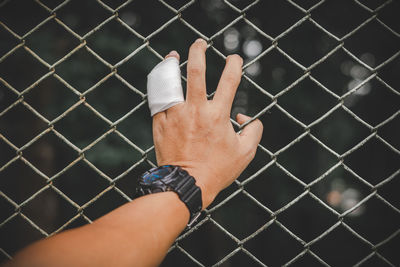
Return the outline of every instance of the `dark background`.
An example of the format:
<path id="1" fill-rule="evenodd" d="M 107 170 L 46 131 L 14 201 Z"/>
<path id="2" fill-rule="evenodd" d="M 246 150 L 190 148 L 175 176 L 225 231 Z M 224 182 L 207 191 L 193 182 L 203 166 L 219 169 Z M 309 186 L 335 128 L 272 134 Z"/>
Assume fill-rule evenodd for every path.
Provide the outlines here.
<path id="1" fill-rule="evenodd" d="M 151 34 L 177 15 L 159 1 L 143 0 L 129 3 L 118 11 L 118 17 L 138 34 L 132 33 L 114 18 L 86 38 L 86 45 L 112 66 L 146 42 L 162 56 L 174 49 L 180 53 L 182 63 L 186 60 L 189 46 L 199 35 L 186 22 L 210 39 L 212 47 L 207 50 L 207 85 L 209 94 L 215 90 L 224 62 L 218 52 L 224 54 L 238 53 L 248 62 L 264 52 L 273 44 L 306 68 L 341 44 L 353 55 L 373 69 L 383 63 L 373 78 L 343 100 L 344 105 L 310 128 L 310 133 L 337 154 L 331 153 L 308 135 L 276 156 L 276 163 L 273 155 L 307 130 L 275 106 L 265 111 L 272 97 L 297 81 L 288 91 L 278 97 L 278 104 L 306 126 L 341 102 L 323 88 L 341 96 L 374 73 L 353 58 L 341 48 L 310 70 L 310 76 L 275 47 L 244 70 L 249 79 L 242 78 L 232 112 L 232 118 L 239 112 L 258 117 L 264 123 L 264 134 L 255 159 L 237 180 L 242 182 L 262 169 L 254 179 L 245 183 L 244 190 L 210 214 L 211 218 L 241 241 L 271 220 L 272 224 L 257 235 L 243 244 L 244 248 L 268 266 L 282 266 L 304 250 L 303 244 L 289 235 L 282 225 L 307 243 L 323 233 L 340 219 L 333 211 L 342 213 L 376 191 L 387 203 L 375 195 L 341 219 L 368 242 L 365 242 L 341 224 L 308 248 L 330 266 L 347 266 L 355 264 L 374 251 L 369 242 L 374 245 L 386 240 L 362 266 L 390 266 L 380 255 L 395 266 L 400 266 L 399 249 L 400 205 L 399 201 L 400 131 L 400 55 L 385 63 L 388 59 L 400 51 L 400 5 L 398 1 L 391 2 L 373 13 L 353 1 L 325 1 L 310 11 L 311 18 L 329 32 L 342 40 L 337 40 L 307 20 L 285 34 L 281 34 L 307 15 L 294 5 L 307 9 L 319 2 L 315 0 L 299 1 L 262 0 L 244 12 L 247 22 L 242 18 L 229 27 L 224 27 L 242 15 L 223 1 L 196 1 L 180 13 L 180 17 L 155 34 Z M 105 77 L 109 78 L 85 95 L 85 101 L 111 122 L 116 121 L 143 102 L 146 89 L 146 75 L 160 59 L 146 46 L 115 70 L 105 65 L 83 47 L 54 67 L 54 73 L 41 80 L 21 96 L 17 95 L 52 70 L 34 57 L 32 52 L 52 66 L 82 42 L 59 24 L 63 23 L 81 37 L 114 14 L 96 1 L 70 1 L 56 11 L 46 23 L 20 40 L 9 32 L 4 25 L 21 37 L 52 14 L 33 0 L 15 1 L 0 1 L 0 220 L 0 248 L 9 255 L 44 236 L 22 217 L 27 217 L 49 234 L 63 226 L 78 213 L 77 208 L 60 196 L 55 187 L 81 207 L 112 184 L 81 159 L 59 176 L 60 171 L 79 157 L 79 153 L 50 131 L 22 150 L 16 151 L 50 126 L 29 110 L 30 106 L 51 122 L 80 100 L 79 93 L 83 93 Z M 85 159 L 110 178 L 123 193 L 133 199 L 138 176 L 156 163 L 152 147 L 151 118 L 146 102 L 117 125 L 116 129 L 142 151 L 138 150 L 113 132 L 84 152 Z M 206 266 L 213 265 L 239 246 L 209 219 L 177 244 Z M 83 149 L 109 130 L 111 126 L 82 103 L 55 123 L 53 128 L 78 148 Z M 83 209 L 82 215 L 94 220 L 127 201 L 120 193 L 112 189 Z M 296 178 L 307 184 L 318 178 L 341 160 L 349 169 L 342 164 L 308 189 L 332 209 L 332 211 L 307 194 L 294 204 L 273 216 L 250 198 L 248 193 L 271 211 L 277 211 L 302 194 L 306 188 Z M 162 266 L 197 266 L 176 247 L 168 255 Z M 222 266 L 254 266 L 258 264 L 240 250 Z M 49 178 L 56 175 L 50 187 L 19 208 L 12 205 L 24 202 L 48 183 L 24 159 Z M 310 252 L 294 262 L 294 266 L 322 266 Z M 210 209 L 241 187 L 235 183 L 221 193 Z M 389 146 L 375 135 L 352 153 L 339 157 L 375 131 Z M 381 0 L 359 0 L 368 8 L 375 9 L 387 1 Z M 374 19 L 350 35 L 345 36 L 375 14 L 393 32 Z M 66 229 L 86 224 L 87 220 L 81 216 L 66 225 Z M 250 0 L 230 0 L 240 10 L 254 2 Z M 177 9 L 188 2 L 183 0 L 164 1 Z M 41 0 L 50 9 L 56 8 L 62 1 Z M 125 1 L 102 1 L 114 10 Z M 372 127 L 368 128 L 351 116 L 344 106 Z M 112 75 L 107 77 L 113 70 L 130 84 L 131 88 Z M 22 97 L 24 101 L 4 111 Z M 372 129 L 393 115 L 388 123 Z M 23 40 L 24 44 L 6 57 Z M 246 22 L 256 25 L 261 32 L 257 31 Z M 279 166 L 283 167 L 294 176 L 287 175 Z M 5 166 L 19 154 L 18 159 Z M 55 75 L 66 81 L 64 85 Z M 8 257 L 0 253 L 2 261 Z M 181 70 L 185 76 L 185 64 Z"/>

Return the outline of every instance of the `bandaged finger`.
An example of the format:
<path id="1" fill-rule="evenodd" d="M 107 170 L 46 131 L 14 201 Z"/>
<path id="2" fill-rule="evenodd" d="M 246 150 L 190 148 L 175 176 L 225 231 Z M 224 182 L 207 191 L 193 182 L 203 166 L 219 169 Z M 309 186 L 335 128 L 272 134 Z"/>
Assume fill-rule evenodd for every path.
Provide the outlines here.
<path id="1" fill-rule="evenodd" d="M 147 92 L 148 102 L 150 110 L 152 116 L 169 108 L 179 103 L 184 102 L 183 92 L 182 88 L 181 79 L 181 74 L 179 66 L 179 61 L 174 57 L 169 57 L 164 60 L 154 67 L 152 71 L 148 74 L 147 79 Z"/>

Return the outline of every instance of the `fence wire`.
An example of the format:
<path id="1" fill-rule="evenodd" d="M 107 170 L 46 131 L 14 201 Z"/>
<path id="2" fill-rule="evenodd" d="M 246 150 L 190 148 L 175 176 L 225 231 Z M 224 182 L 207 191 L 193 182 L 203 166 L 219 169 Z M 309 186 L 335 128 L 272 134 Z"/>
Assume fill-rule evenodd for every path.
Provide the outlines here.
<path id="1" fill-rule="evenodd" d="M 46 185 L 19 204 L 1 190 L 0 196 L 15 208 L 14 213 L 0 223 L 0 228 L 12 222 L 14 218 L 19 217 L 23 219 L 41 234 L 46 237 L 56 234 L 66 228 L 79 218 L 83 218 L 88 224 L 93 221 L 84 213 L 86 209 L 109 191 L 114 191 L 128 201 L 132 199 L 116 185 L 117 181 L 125 176 L 143 162 L 156 166 L 147 155 L 154 150 L 154 146 L 145 150 L 133 142 L 120 131 L 118 125 L 141 107 L 147 104 L 146 95 L 118 74 L 118 68 L 142 50 L 148 50 L 162 61 L 163 57 L 153 46 L 151 38 L 162 32 L 171 24 L 176 21 L 188 27 L 194 34 L 207 40 L 209 49 L 214 51 L 220 58 L 225 59 L 225 55 L 213 44 L 214 40 L 235 24 L 242 22 L 246 24 L 270 42 L 270 46 L 244 65 L 242 78 L 250 83 L 260 92 L 272 101 L 252 118 L 258 119 L 273 108 L 278 109 L 302 129 L 302 133 L 296 138 L 274 153 L 260 144 L 259 149 L 270 155 L 271 161 L 245 180 L 236 180 L 237 190 L 216 205 L 206 210 L 203 219 L 194 227 L 180 236 L 169 251 L 178 250 L 188 257 L 195 265 L 206 266 L 181 246 L 181 241 L 194 233 L 206 222 L 211 223 L 236 243 L 236 247 L 213 265 L 221 265 L 240 251 L 262 266 L 268 266 L 243 245 L 274 224 L 287 233 L 302 246 L 303 250 L 283 265 L 290 266 L 307 254 L 325 266 L 331 266 L 313 250 L 317 243 L 340 226 L 344 227 L 349 233 L 369 247 L 370 252 L 354 265 L 359 266 L 375 256 L 390 266 L 396 265 L 379 252 L 379 248 L 399 236 L 399 228 L 379 243 L 373 243 L 346 223 L 343 218 L 374 197 L 399 215 L 400 211 L 397 207 L 379 193 L 379 189 L 384 185 L 399 177 L 400 168 L 377 184 L 372 184 L 345 164 L 344 158 L 358 150 L 370 140 L 375 139 L 399 156 L 400 151 L 378 133 L 379 129 L 399 117 L 400 109 L 374 126 L 362 119 L 344 104 L 346 98 L 353 94 L 368 82 L 374 80 L 397 96 L 400 94 L 378 74 L 381 69 L 400 56 L 400 49 L 379 65 L 372 67 L 346 48 L 346 40 L 374 21 L 382 26 L 396 38 L 400 38 L 400 34 L 378 18 L 378 12 L 386 6 L 392 4 L 391 0 L 386 1 L 373 10 L 359 0 L 351 0 L 361 9 L 367 11 L 370 16 L 342 37 L 337 36 L 313 19 L 312 13 L 324 4 L 325 0 L 319 1 L 307 9 L 291 0 L 285 0 L 304 15 L 276 37 L 272 37 L 246 18 L 246 12 L 257 7 L 261 0 L 255 0 L 242 9 L 227 0 L 223 1 L 236 14 L 235 18 L 223 28 L 211 36 L 205 35 L 181 16 L 182 12 L 194 4 L 196 0 L 189 1 L 177 9 L 163 0 L 158 1 L 175 15 L 156 30 L 145 36 L 136 31 L 120 18 L 119 11 L 133 1 L 127 0 L 114 9 L 101 0 L 95 0 L 108 14 L 107 18 L 83 35 L 78 34 L 57 15 L 71 0 L 65 0 L 54 8 L 49 8 L 42 0 L 33 0 L 47 13 L 47 17 L 23 35 L 17 34 L 12 27 L 1 21 L 0 26 L 19 42 L 0 58 L 0 64 L 17 51 L 23 49 L 38 62 L 47 68 L 47 72 L 36 81 L 21 91 L 13 87 L 4 77 L 0 77 L 0 82 L 11 92 L 17 96 L 17 100 L 0 112 L 0 118 L 10 112 L 18 105 L 23 105 L 36 117 L 46 124 L 47 128 L 22 146 L 17 146 L 0 132 L 0 139 L 15 151 L 15 156 L 0 168 L 0 174 L 16 162 L 21 161 L 44 179 Z M 281 154 L 306 137 L 312 138 L 322 149 L 336 157 L 336 164 L 311 182 L 305 183 L 276 160 Z M 370 193 L 355 205 L 341 213 L 332 208 L 309 189 L 321 181 L 338 168 L 343 168 L 370 189 Z M 278 103 L 279 99 L 286 94 L 297 84 L 306 78 L 310 79 L 321 89 L 336 99 L 336 104 L 317 119 L 308 124 L 303 123 Z M 280 214 L 307 196 L 315 200 L 336 217 L 336 222 L 308 243 L 283 224 L 279 219 Z M 304 65 L 284 51 L 279 45 L 280 40 L 305 22 L 309 22 L 338 42 L 334 48 L 309 66 Z M 270 218 L 258 229 L 246 237 L 241 239 L 231 233 L 213 218 L 212 214 L 240 193 L 244 194 L 253 203 L 269 214 Z M 349 91 L 341 95 L 326 87 L 312 74 L 312 70 L 338 51 L 342 51 L 363 67 L 369 70 L 371 74 Z M 314 135 L 310 130 L 335 111 L 340 109 L 362 124 L 371 134 L 343 153 L 337 152 Z M 244 187 L 267 169 L 276 166 L 303 188 L 302 192 L 290 202 L 276 210 L 272 210 L 263 204 Z M 129 146 L 141 154 L 141 159 L 114 179 L 99 169 L 85 157 L 85 153 L 112 133 L 118 135 Z M 245 70 L 272 51 L 276 51 L 304 72 L 302 76 L 275 95 L 256 83 Z M 95 90 L 111 77 L 115 77 L 142 99 L 138 105 L 115 121 L 111 121 L 85 100 L 86 95 Z M 21 210 L 21 209 L 43 192 L 50 188 L 77 210 L 76 214 L 54 232 L 47 232 Z M 89 37 L 107 25 L 111 20 L 116 22 L 142 41 L 141 45 L 117 63 L 112 64 L 95 52 L 86 41 Z M 76 152 L 76 158 L 63 169 L 52 176 L 48 176 L 41 171 L 24 156 L 24 151 L 49 132 L 54 134 L 62 141 Z M 50 76 L 58 80 L 77 96 L 78 101 L 56 118 L 50 120 L 24 100 L 25 95 Z M 98 174 L 109 184 L 107 188 L 81 206 L 65 193 L 55 186 L 53 182 L 79 162 L 84 163 Z M 109 69 L 109 73 L 86 91 L 81 92 L 68 82 L 55 71 L 56 67 L 80 50 L 86 50 Z M 80 148 L 56 129 L 54 125 L 80 106 L 85 106 L 109 126 L 108 130 L 84 148 Z M 24 40 L 51 21 L 55 22 L 80 42 L 77 46 L 54 63 L 50 64 L 31 49 Z M 1 254 L 11 259 L 10 253 L 1 247 Z M 187 65 L 186 61 L 181 63 L 181 67 Z M 233 124 L 241 128 L 236 122 L 232 120 Z M 2 7 L 9 1 L 3 1 Z"/>

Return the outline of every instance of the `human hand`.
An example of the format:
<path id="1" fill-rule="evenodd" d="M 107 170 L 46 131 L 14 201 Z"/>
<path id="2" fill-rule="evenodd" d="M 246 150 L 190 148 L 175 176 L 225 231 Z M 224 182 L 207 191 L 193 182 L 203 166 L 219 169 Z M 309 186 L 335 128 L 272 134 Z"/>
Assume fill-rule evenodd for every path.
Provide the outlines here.
<path id="1" fill-rule="evenodd" d="M 207 44 L 203 39 L 199 39 L 190 46 L 187 68 L 187 88 L 186 101 L 172 107 L 153 116 L 153 137 L 158 165 L 177 165 L 188 171 L 196 180 L 196 184 L 202 189 L 203 209 L 209 206 L 219 192 L 233 182 L 248 165 L 255 155 L 257 146 L 261 139 L 263 128 L 262 124 L 259 120 L 255 120 L 244 127 L 243 131 L 239 134 L 235 132 L 230 120 L 230 113 L 235 94 L 241 78 L 243 59 L 237 55 L 231 55 L 227 57 L 225 66 L 215 93 L 213 100 L 207 100 L 206 91 L 206 60 L 205 53 Z M 252 118 L 241 114 L 238 114 L 236 120 L 240 125 Z M 174 56 L 179 60 L 179 56 L 175 51 L 170 53 L 167 57 Z"/>

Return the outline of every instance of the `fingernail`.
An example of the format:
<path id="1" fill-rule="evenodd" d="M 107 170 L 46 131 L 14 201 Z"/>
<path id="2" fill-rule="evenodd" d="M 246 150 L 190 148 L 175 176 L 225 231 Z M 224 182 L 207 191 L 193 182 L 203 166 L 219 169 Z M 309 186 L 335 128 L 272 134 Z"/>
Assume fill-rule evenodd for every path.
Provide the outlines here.
<path id="1" fill-rule="evenodd" d="M 176 52 L 178 51 L 173 50 L 171 51 L 170 51 L 168 55 L 172 56 L 176 56 L 176 57 L 180 55 Z"/>
<path id="2" fill-rule="evenodd" d="M 205 42 L 205 40 L 201 38 L 199 38 L 194 42 Z"/>

